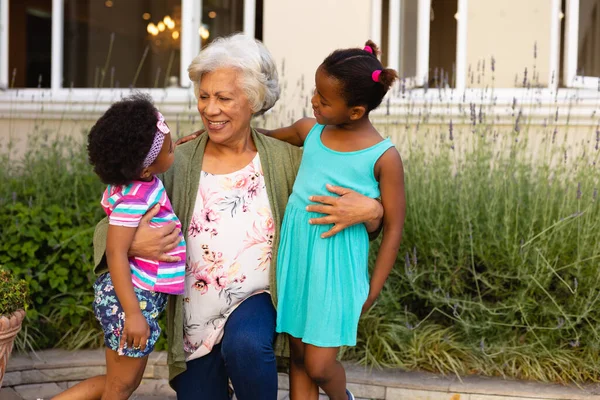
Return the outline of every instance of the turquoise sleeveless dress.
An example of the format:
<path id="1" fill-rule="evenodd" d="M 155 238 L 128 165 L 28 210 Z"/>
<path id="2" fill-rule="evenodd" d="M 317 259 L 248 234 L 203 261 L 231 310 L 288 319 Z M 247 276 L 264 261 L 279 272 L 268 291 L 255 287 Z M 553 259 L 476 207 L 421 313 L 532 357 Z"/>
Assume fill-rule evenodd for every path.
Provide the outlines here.
<path id="1" fill-rule="evenodd" d="M 364 224 L 356 224 L 329 238 L 323 239 L 319 236 L 330 229 L 332 225 L 310 225 L 308 219 L 323 215 L 318 213 L 309 213 L 305 209 L 310 203 L 308 199 L 311 195 L 333 195 L 324 187 L 327 183 L 352 189 L 368 197 L 375 198 L 380 196 L 379 185 L 374 176 L 374 166 L 379 157 L 393 145 L 388 138 L 369 148 L 351 152 L 340 152 L 329 149 L 321 142 L 321 135 L 325 126 L 316 124 L 309 133 L 305 141 L 301 165 L 287 205 L 282 226 L 277 265 L 277 293 L 278 297 L 277 332 L 285 332 L 309 344 L 321 347 L 335 347 L 356 344 L 357 328 L 361 310 L 369 291 L 368 260 L 369 239 Z"/>

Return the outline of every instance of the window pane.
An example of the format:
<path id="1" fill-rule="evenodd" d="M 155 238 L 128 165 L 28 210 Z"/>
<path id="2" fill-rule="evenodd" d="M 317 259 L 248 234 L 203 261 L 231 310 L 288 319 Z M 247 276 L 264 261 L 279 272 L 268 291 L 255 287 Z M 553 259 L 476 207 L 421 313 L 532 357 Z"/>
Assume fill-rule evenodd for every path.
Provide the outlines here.
<path id="1" fill-rule="evenodd" d="M 401 27 L 400 50 L 400 69 L 399 73 L 401 77 L 412 77 L 416 76 L 417 70 L 417 42 L 418 28 L 417 24 L 418 20 L 418 0 L 403 0 L 401 7 Z"/>
<path id="2" fill-rule="evenodd" d="M 21 88 L 50 87 L 51 57 L 51 20 L 52 0 L 9 0 L 9 82 L 12 87 Z"/>
<path id="3" fill-rule="evenodd" d="M 435 87 L 449 86 L 454 87 L 454 71 L 456 59 L 457 23 L 455 16 L 458 10 L 458 4 L 457 0 L 432 0 L 431 6 L 430 25 L 429 73 L 430 86 Z"/>
<path id="4" fill-rule="evenodd" d="M 244 30 L 244 0 L 202 0 L 202 26 L 200 29 L 200 36 L 202 39 L 202 48 L 220 36 L 226 36 L 234 32 L 240 32 Z"/>
<path id="5" fill-rule="evenodd" d="M 235 32 L 239 32 L 243 31 L 243 20 L 244 0 L 203 0 L 202 7 L 202 25 L 200 29 L 201 41 L 202 48 L 216 38 L 229 35 Z"/>
<path id="6" fill-rule="evenodd" d="M 578 43 L 578 75 L 600 77 L 600 0 L 580 0 L 579 26 Z"/>
<path id="7" fill-rule="evenodd" d="M 405 78 L 414 78 L 416 75 L 417 53 L 417 32 L 418 10 L 418 0 L 402 0 L 400 8 L 400 26 L 399 51 L 400 59 L 398 63 L 399 67 L 399 76 Z M 381 49 L 381 60 L 383 65 L 386 66 L 390 64 L 388 57 L 389 35 L 389 17 L 390 7 L 389 0 L 384 0 L 382 3 L 382 20 L 381 41 L 380 45 Z"/>
<path id="8" fill-rule="evenodd" d="M 162 87 L 179 85 L 180 56 L 181 0 L 64 0 L 64 42 L 63 87 Z"/>

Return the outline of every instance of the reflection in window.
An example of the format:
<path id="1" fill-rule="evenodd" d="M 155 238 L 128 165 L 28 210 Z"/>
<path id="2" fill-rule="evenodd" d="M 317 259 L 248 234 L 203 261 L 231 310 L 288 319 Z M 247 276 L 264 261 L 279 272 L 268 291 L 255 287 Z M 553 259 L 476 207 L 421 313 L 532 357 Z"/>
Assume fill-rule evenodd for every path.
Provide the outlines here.
<path id="1" fill-rule="evenodd" d="M 108 0 L 104 1 L 92 0 L 64 0 L 64 42 L 63 87 L 93 87 L 98 88 L 117 87 L 144 87 L 148 88 L 174 86 L 179 86 L 180 56 L 181 9 L 181 0 Z"/>
<path id="2" fill-rule="evenodd" d="M 51 20 L 52 0 L 10 0 L 9 5 L 9 83 L 12 87 L 21 88 L 34 88 L 39 87 L 50 88 L 51 58 Z"/>
<path id="3" fill-rule="evenodd" d="M 244 0 L 203 0 L 202 5 L 202 24 L 200 30 L 201 42 L 201 46 L 204 47 L 213 40 L 218 37 L 226 36 L 234 32 L 239 32 L 243 31 L 243 22 Z"/>
<path id="4" fill-rule="evenodd" d="M 600 77 L 600 0 L 580 0 L 578 44 L 578 75 L 587 76 Z"/>

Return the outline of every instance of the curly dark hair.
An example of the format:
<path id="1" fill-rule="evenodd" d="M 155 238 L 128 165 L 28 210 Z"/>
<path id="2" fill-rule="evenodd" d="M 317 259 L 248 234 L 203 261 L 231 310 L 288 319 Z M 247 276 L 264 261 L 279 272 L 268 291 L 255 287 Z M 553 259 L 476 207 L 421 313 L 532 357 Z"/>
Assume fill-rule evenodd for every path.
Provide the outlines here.
<path id="1" fill-rule="evenodd" d="M 136 93 L 112 105 L 90 130 L 88 137 L 88 146 L 87 146 L 89 161 L 94 166 L 94 171 L 104 184 L 124 185 L 140 178 L 143 168 L 143 162 L 152 145 L 156 129 L 157 119 L 155 107 L 150 96 L 140 93 Z"/>

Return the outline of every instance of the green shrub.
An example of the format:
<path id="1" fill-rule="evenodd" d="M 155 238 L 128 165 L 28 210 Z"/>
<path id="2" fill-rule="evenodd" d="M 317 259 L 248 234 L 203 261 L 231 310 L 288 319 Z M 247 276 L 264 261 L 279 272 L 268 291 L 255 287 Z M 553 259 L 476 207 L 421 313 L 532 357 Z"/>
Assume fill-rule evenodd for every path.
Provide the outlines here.
<path id="1" fill-rule="evenodd" d="M 93 298 L 92 285 L 94 280 L 92 242 L 94 225 L 102 216 L 99 200 L 103 187 L 88 165 L 83 142 L 67 138 L 44 140 L 37 139 L 30 143 L 26 157 L 20 161 L 9 160 L 7 153 L 0 157 L 0 178 L 4 184 L 0 186 L 0 262 L 17 277 L 26 281 L 30 289 L 31 302 L 22 331 L 16 342 L 17 349 L 52 347 L 56 345 L 72 348 L 101 343 L 98 325 L 91 311 Z"/>
<path id="2" fill-rule="evenodd" d="M 23 280 L 16 279 L 11 272 L 0 267 L 0 316 L 7 316 L 18 310 L 26 308 L 28 301 L 28 290 L 27 283 Z"/>
<path id="3" fill-rule="evenodd" d="M 375 307 L 360 320 L 358 346 L 345 352 L 345 357 L 373 365 L 400 367 L 463 375 L 473 373 L 560 382 L 600 381 L 600 202 L 597 196 L 600 180 L 598 167 L 600 132 L 583 133 L 582 145 L 568 145 L 566 139 L 570 126 L 540 125 L 537 134 L 528 123 L 514 129 L 494 125 L 494 115 L 474 119 L 457 128 L 447 121 L 446 128 L 411 125 L 396 125 L 398 135 L 407 145 L 399 149 L 404 158 L 407 201 L 407 212 L 403 241 L 396 265 Z"/>

